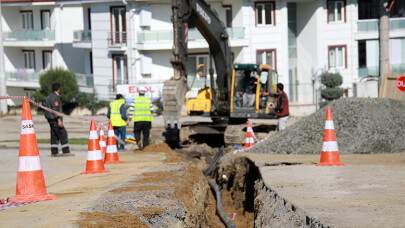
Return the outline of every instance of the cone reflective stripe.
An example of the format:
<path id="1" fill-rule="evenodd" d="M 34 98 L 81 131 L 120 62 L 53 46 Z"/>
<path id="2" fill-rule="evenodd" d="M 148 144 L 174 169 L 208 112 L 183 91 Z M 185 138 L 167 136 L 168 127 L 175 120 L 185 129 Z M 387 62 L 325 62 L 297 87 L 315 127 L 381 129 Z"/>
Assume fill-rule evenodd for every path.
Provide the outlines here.
<path id="1" fill-rule="evenodd" d="M 114 131 L 110 120 L 109 122 L 107 140 L 107 146 L 106 151 L 105 158 L 104 162 L 107 164 L 112 163 L 123 163 L 123 161 L 120 161 L 118 156 L 116 143 Z"/>
<path id="2" fill-rule="evenodd" d="M 101 150 L 96 127 L 94 118 L 91 122 L 90 131 L 88 145 L 88 150 L 86 167 L 86 171 L 85 171 L 80 174 L 89 174 L 102 173 L 106 173 L 110 171 L 106 170 L 105 170 L 102 153 Z"/>
<path id="3" fill-rule="evenodd" d="M 254 145 L 255 145 L 254 138 L 254 134 L 250 120 L 248 120 L 248 125 L 246 135 L 245 144 L 245 148 L 248 148 Z"/>
<path id="4" fill-rule="evenodd" d="M 340 158 L 339 153 L 337 141 L 332 116 L 331 108 L 329 107 L 328 106 L 327 111 L 325 125 L 323 139 L 322 151 L 321 156 L 320 163 L 317 164 L 317 166 L 344 166 L 344 164 L 340 162 Z"/>
<path id="5" fill-rule="evenodd" d="M 106 151 L 106 143 L 104 133 L 103 125 L 101 124 L 100 123 L 99 133 L 100 131 L 99 140 L 100 146 L 102 154 L 105 155 Z"/>
<path id="6" fill-rule="evenodd" d="M 16 197 L 12 197 L 7 200 L 10 202 L 22 202 L 57 199 L 57 195 L 47 195 L 46 187 L 40 160 L 36 136 L 33 123 L 29 101 L 25 96 L 24 98 L 22 110 L 21 132 L 20 137 L 19 160 L 16 189 Z"/>

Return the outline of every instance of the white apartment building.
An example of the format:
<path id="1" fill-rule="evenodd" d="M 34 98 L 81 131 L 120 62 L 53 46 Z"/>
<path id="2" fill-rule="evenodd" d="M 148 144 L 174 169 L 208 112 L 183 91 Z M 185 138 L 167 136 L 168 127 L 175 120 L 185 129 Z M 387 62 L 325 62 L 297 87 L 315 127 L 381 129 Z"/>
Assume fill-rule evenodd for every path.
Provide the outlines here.
<path id="1" fill-rule="evenodd" d="M 279 81 L 285 84 L 285 89 L 292 105 L 313 108 L 320 99 L 320 75 L 327 71 L 340 73 L 343 77 L 343 88 L 347 89 L 349 97 L 361 94 L 355 85 L 367 76 L 378 75 L 378 10 L 376 4 L 377 0 L 285 0 L 265 1 L 243 0 L 207 0 L 208 4 L 217 11 L 219 18 L 226 24 L 230 39 L 230 43 L 235 63 L 265 63 L 273 66 L 279 73 Z M 173 39 L 171 17 L 171 0 L 154 1 L 82 0 L 80 1 L 61 1 L 42 3 L 51 5 L 57 21 L 67 34 L 59 38 L 66 39 L 66 44 L 73 39 L 71 47 L 82 55 L 65 55 L 62 62 L 68 68 L 79 73 L 92 74 L 94 78 L 94 86 L 100 99 L 111 99 L 117 92 L 126 93 L 136 92 L 136 87 L 145 85 L 155 91 L 154 96 L 158 96 L 164 80 L 168 79 L 174 74 L 171 65 Z M 392 8 L 390 23 L 390 60 L 392 73 L 405 73 L 405 3 L 397 0 Z M 190 85 L 195 76 L 197 66 L 202 63 L 210 66 L 208 45 L 199 32 L 191 27 L 188 34 L 189 60 L 189 77 Z M 56 42 L 53 53 L 61 51 Z M 75 12 L 68 16 L 67 8 Z M 17 12 L 23 11 L 25 6 L 20 6 Z M 3 3 L 3 7 L 13 7 Z M 55 31 L 56 41 L 59 32 Z M 5 39 L 5 48 L 9 48 Z M 38 15 L 42 12 L 37 7 Z M 63 19 L 63 14 L 70 19 Z M 56 59 L 61 54 L 54 54 Z"/>
<path id="2" fill-rule="evenodd" d="M 31 97 L 34 92 L 40 88 L 39 83 L 39 77 L 41 73 L 51 68 L 62 67 L 76 73 L 76 77 L 80 86 L 80 90 L 86 92 L 92 92 L 92 78 L 88 62 L 89 58 L 82 57 L 89 54 L 86 50 L 73 48 L 73 31 L 83 28 L 83 21 L 82 5 L 77 2 L 72 2 L 28 1 L 2 0 L 2 21 L 5 68 L 7 94 L 13 96 L 20 96 L 22 95 Z M 8 105 L 16 105 L 21 104 L 18 100 L 8 100 Z"/>

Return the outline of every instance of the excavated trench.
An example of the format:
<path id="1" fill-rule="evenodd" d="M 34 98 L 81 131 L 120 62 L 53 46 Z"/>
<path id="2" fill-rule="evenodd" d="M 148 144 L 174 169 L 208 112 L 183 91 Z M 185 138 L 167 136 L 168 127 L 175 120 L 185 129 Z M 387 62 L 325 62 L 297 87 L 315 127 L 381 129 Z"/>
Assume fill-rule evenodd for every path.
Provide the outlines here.
<path id="1" fill-rule="evenodd" d="M 76 222 L 79 227 L 210 227 L 219 228 L 226 227 L 218 215 L 216 208 L 216 197 L 209 184 L 208 179 L 214 180 L 220 188 L 223 201 L 223 212 L 228 215 L 236 227 L 325 227 L 321 222 L 310 216 L 287 200 L 282 198 L 273 190 L 265 185 L 260 175 L 259 168 L 248 157 L 234 156 L 229 153 L 222 157 L 209 177 L 204 177 L 202 169 L 197 167 L 185 156 L 171 151 L 165 143 L 153 146 L 150 151 L 165 151 L 167 158 L 163 166 L 149 170 L 137 176 L 125 183 L 114 186 L 108 191 L 102 194 L 95 204 L 86 211 L 81 213 L 82 219 Z M 186 153 L 191 156 L 195 160 L 193 153 Z"/>
<path id="2" fill-rule="evenodd" d="M 251 160 L 246 157 L 238 156 L 225 156 L 220 162 L 212 176 L 216 181 L 220 187 L 224 199 L 223 204 L 225 210 L 235 210 L 226 212 L 235 219 L 232 220 L 237 227 L 327 227 L 318 220 L 310 216 L 306 212 L 294 205 L 286 199 L 281 197 L 272 189 L 265 185 L 260 175 L 259 169 Z"/>

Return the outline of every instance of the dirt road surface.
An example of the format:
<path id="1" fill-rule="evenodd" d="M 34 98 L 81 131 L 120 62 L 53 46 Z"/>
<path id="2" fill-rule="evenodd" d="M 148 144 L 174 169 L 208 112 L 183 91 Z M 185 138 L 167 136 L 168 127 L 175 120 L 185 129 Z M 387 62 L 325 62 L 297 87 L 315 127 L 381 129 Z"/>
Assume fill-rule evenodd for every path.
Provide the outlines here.
<path id="1" fill-rule="evenodd" d="M 85 170 L 86 160 L 86 153 L 76 151 L 76 157 L 69 157 L 53 158 L 48 155 L 41 155 L 41 163 L 43 170 L 48 193 L 58 195 L 58 200 L 45 201 L 3 211 L 0 214 L 0 218 L 2 226 L 7 227 L 67 227 L 75 225 L 76 221 L 82 218 L 80 213 L 87 210 L 101 194 L 114 188 L 127 181 L 133 176 L 135 176 L 149 169 L 161 166 L 166 157 L 164 153 L 144 154 L 135 155 L 128 153 L 120 153 L 120 159 L 126 163 L 105 165 L 111 173 L 105 174 L 79 175 Z M 0 197 L 10 197 L 15 195 L 15 187 L 18 163 L 18 152 L 14 149 L 0 149 L 2 158 L 0 162 L 2 171 L 0 174 Z"/>

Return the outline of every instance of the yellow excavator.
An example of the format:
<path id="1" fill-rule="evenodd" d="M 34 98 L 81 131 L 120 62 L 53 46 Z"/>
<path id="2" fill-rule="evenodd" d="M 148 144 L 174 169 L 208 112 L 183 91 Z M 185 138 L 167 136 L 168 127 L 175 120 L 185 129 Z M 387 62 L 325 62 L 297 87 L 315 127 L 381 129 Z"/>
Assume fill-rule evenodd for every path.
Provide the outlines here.
<path id="1" fill-rule="evenodd" d="M 174 75 L 171 79 L 164 82 L 163 93 L 163 115 L 165 126 L 164 138 L 171 147 L 178 147 L 182 141 L 187 140 L 192 134 L 223 135 L 225 145 L 239 145 L 244 142 L 246 123 L 247 119 L 271 119 L 277 117 L 271 108 L 275 103 L 275 99 L 268 96 L 261 96 L 262 92 L 275 93 L 278 80 L 277 72 L 267 65 L 257 64 L 233 64 L 229 38 L 225 26 L 219 19 L 216 12 L 204 0 L 172 0 L 174 45 L 173 50 L 174 58 L 170 60 L 174 70 Z M 187 61 L 188 57 L 187 34 L 189 23 L 193 23 L 208 43 L 211 57 L 215 61 L 216 77 L 213 69 L 209 69 L 209 75 L 200 75 L 207 70 L 200 70 L 206 65 L 199 65 L 197 71 L 199 75 L 210 79 L 210 86 L 206 85 L 197 91 L 190 91 L 187 82 Z M 208 124 L 198 123 L 192 125 L 182 126 L 180 115 L 185 98 L 188 115 L 198 115 L 210 117 L 213 122 Z M 256 126 L 265 132 L 269 129 L 265 126 Z M 191 92 L 196 93 L 190 97 Z"/>

